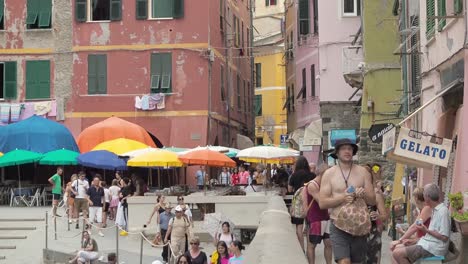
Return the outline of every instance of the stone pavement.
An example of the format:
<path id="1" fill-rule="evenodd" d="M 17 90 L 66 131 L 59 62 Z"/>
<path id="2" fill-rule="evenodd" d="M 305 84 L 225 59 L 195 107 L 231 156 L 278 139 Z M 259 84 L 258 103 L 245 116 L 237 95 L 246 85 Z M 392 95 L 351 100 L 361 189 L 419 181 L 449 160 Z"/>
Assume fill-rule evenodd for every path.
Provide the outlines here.
<path id="1" fill-rule="evenodd" d="M 42 251 L 45 246 L 45 221 L 29 222 L 24 222 L 16 221 L 14 222 L 0 222 L 0 227 L 30 227 L 35 226 L 37 230 L 2 231 L 2 236 L 13 235 L 26 235 L 27 239 L 4 240 L 0 240 L 0 246 L 16 245 L 16 249 L 0 250 L 0 256 L 6 256 L 5 260 L 0 260 L 0 264 L 4 263 L 27 264 L 38 264 L 42 263 Z M 68 224 L 65 218 L 61 219 L 57 219 L 57 240 L 54 239 L 54 227 L 53 220 L 49 217 L 48 248 L 59 251 L 72 253 L 80 247 L 80 230 L 75 229 L 74 224 L 70 225 L 70 231 L 67 231 Z M 134 264 L 140 263 L 140 255 L 141 235 L 130 235 L 126 237 L 119 236 L 119 252 L 121 263 Z M 20 219 L 41 218 L 45 218 L 45 212 L 50 211 L 50 207 L 0 207 L 2 214 L 0 219 L 11 218 Z M 115 228 L 103 230 L 105 237 L 98 237 L 97 232 L 93 232 L 92 236 L 97 241 L 100 251 L 105 255 L 110 252 L 115 252 L 116 246 L 116 232 Z M 145 241 L 143 241 L 143 263 L 148 264 L 157 259 L 161 259 L 160 257 L 162 250 L 158 248 L 153 248 Z M 383 236 L 383 251 L 382 264 L 390 264 L 390 257 L 388 247 L 390 240 L 385 233 Z M 202 243 L 203 250 L 209 256 L 214 251 L 214 247 L 212 243 Z M 317 264 L 325 263 L 323 259 L 323 245 L 317 248 Z M 110 223 L 107 225 L 111 226 L 114 224 Z M 61 210 L 60 214 L 64 214 Z"/>

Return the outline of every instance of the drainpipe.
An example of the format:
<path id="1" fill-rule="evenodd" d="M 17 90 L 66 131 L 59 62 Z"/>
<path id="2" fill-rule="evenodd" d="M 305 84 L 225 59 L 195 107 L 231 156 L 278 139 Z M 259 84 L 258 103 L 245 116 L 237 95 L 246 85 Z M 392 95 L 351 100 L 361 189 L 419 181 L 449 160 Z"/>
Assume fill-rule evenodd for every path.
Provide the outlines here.
<path id="1" fill-rule="evenodd" d="M 231 77 L 229 74 L 229 52 L 230 48 L 228 48 L 228 37 L 229 33 L 227 27 L 226 16 L 228 15 L 226 11 L 227 9 L 227 0 L 223 0 L 223 21 L 224 37 L 223 37 L 225 50 L 225 56 L 224 56 L 226 64 L 225 71 L 225 77 L 227 82 L 226 91 L 227 119 L 227 127 L 228 127 L 227 131 L 228 135 L 227 134 L 228 140 L 228 147 L 232 147 L 231 144 L 231 130 L 230 123 L 231 125 L 230 108 L 231 110 L 230 103 L 230 99 L 231 81 Z"/>
<path id="2" fill-rule="evenodd" d="M 250 56 L 250 69 L 251 73 L 250 84 L 250 101 L 251 106 L 253 106 L 253 104 L 252 103 L 255 97 L 254 78 L 254 68 L 253 47 L 253 39 L 254 33 L 253 35 L 254 30 L 253 21 L 253 14 L 255 7 L 255 1 L 253 0 L 249 0 L 250 2 L 250 34 L 248 46 L 249 52 L 245 52 Z M 255 143 L 255 117 L 253 107 L 251 107 L 250 107 L 251 129 L 251 137 Z"/>
<path id="3" fill-rule="evenodd" d="M 210 11 L 210 7 L 209 5 L 208 12 L 208 114 L 207 135 L 207 145 L 211 145 L 211 126 L 212 118 L 211 120 L 212 104 L 211 96 L 212 90 L 212 63 L 213 65 L 212 56 L 213 51 L 211 45 L 211 28 Z"/>
<path id="4" fill-rule="evenodd" d="M 408 81 L 408 68 L 407 55 L 403 55 L 402 58 L 402 76 L 403 94 L 403 98 L 402 113 L 405 117 L 408 113 L 409 104 Z M 402 29 L 406 29 L 408 14 L 408 9 L 409 5 L 408 1 L 404 0 L 402 2 L 402 13 L 401 26 L 400 30 Z M 406 51 L 407 50 L 406 39 L 405 37 L 403 40 L 402 50 Z"/>

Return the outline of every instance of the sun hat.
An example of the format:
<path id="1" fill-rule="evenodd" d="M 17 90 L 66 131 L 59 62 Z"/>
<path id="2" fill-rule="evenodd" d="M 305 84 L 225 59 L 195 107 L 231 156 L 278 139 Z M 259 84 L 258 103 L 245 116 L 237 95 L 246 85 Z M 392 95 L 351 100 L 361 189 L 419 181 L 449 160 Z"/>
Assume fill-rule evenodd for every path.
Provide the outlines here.
<path id="1" fill-rule="evenodd" d="M 175 208 L 175 211 L 178 212 L 183 212 L 183 208 L 179 205 L 178 204 Z"/>
<path id="2" fill-rule="evenodd" d="M 353 148 L 353 156 L 356 155 L 357 152 L 359 148 L 357 144 L 356 144 L 351 140 L 347 138 L 343 138 L 345 139 L 339 139 L 336 141 L 334 150 L 330 155 L 332 158 L 337 159 L 338 159 L 337 153 L 342 146 L 349 145 Z"/>

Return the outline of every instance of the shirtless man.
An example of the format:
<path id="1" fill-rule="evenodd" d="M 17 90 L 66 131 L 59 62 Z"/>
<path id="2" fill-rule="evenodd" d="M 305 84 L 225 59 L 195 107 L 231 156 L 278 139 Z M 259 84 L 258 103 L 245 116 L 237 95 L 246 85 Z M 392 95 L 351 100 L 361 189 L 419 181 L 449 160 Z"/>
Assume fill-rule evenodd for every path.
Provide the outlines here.
<path id="1" fill-rule="evenodd" d="M 333 223 L 337 218 L 341 208 L 345 205 L 353 202 L 357 198 L 363 198 L 367 205 L 375 205 L 376 201 L 371 175 L 364 167 L 353 164 L 353 157 L 357 152 L 358 146 L 348 139 L 339 139 L 335 145 L 335 150 L 331 155 L 333 158 L 338 159 L 338 164 L 329 169 L 324 173 L 320 190 L 320 194 L 319 205 L 321 209 L 331 209 L 330 217 L 332 221 L 330 228 L 330 235 L 336 262 L 339 264 L 364 263 L 366 255 L 367 236 L 354 236 L 344 231 L 337 228 Z"/>

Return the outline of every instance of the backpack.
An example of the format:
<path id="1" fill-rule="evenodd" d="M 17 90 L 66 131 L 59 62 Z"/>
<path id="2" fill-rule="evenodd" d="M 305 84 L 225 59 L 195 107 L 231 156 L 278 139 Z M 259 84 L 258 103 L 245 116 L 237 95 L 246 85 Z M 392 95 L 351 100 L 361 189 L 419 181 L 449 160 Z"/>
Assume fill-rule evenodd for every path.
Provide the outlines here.
<path id="1" fill-rule="evenodd" d="M 235 241 L 234 238 L 234 236 L 232 232 L 231 235 L 231 240 L 234 241 Z M 221 237 L 221 233 L 218 233 L 218 241 L 219 241 Z"/>
<path id="2" fill-rule="evenodd" d="M 305 218 L 306 215 L 308 210 L 312 204 L 313 202 L 313 198 L 312 200 L 309 204 L 307 209 L 305 211 L 304 204 L 304 199 L 308 196 L 303 194 L 307 194 L 307 187 L 309 183 L 307 183 L 307 184 L 301 187 L 294 193 L 290 209 L 290 213 L 292 217 L 297 218 Z"/>

